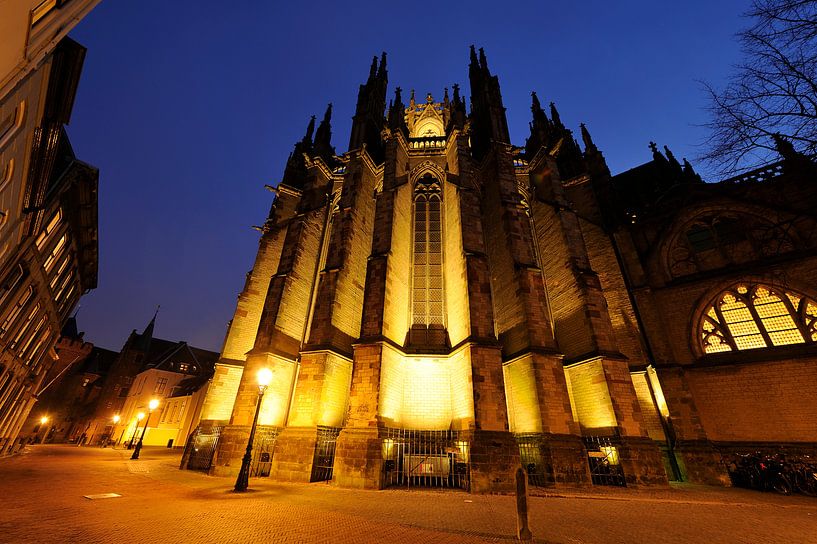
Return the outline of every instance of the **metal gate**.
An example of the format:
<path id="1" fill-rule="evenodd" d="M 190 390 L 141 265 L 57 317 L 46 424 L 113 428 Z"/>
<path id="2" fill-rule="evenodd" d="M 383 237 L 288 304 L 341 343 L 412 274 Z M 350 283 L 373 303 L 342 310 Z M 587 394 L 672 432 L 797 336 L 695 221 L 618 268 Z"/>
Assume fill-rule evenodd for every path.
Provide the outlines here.
<path id="1" fill-rule="evenodd" d="M 619 454 L 616 437 L 606 436 L 584 436 L 583 439 L 587 450 L 588 460 L 593 485 L 626 486 L 625 476 L 619 460 Z"/>
<path id="2" fill-rule="evenodd" d="M 318 426 L 317 435 L 310 482 L 331 481 L 333 474 L 333 469 L 337 438 L 342 428 L 338 427 Z"/>
<path id="3" fill-rule="evenodd" d="M 542 440 L 542 435 L 535 433 L 521 433 L 515 435 L 516 440 L 519 448 L 521 464 L 527 472 L 529 485 L 543 487 L 547 485 L 547 476 L 546 472 L 547 468 L 542 457 L 540 447 Z"/>
<path id="4" fill-rule="evenodd" d="M 268 477 L 270 473 L 275 444 L 281 428 L 275 427 L 257 427 L 253 445 L 251 466 L 250 471 L 250 476 L 255 477 Z"/>
<path id="5" fill-rule="evenodd" d="M 394 429 L 385 429 L 386 435 L 383 441 L 384 477 L 384 486 L 404 486 L 408 488 L 414 486 L 470 489 L 470 442 L 457 431 L 448 430 L 432 431 Z"/>
<path id="6" fill-rule="evenodd" d="M 216 450 L 223 426 L 216 426 L 206 428 L 199 427 L 189 436 L 180 464 L 180 468 L 190 470 L 208 472 L 211 466 L 214 454 Z"/>

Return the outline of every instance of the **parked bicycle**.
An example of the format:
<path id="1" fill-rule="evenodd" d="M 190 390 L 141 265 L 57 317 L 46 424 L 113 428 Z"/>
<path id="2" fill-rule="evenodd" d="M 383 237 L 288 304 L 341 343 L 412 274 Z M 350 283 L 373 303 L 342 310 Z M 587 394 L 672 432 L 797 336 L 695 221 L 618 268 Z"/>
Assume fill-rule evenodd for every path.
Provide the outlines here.
<path id="1" fill-rule="evenodd" d="M 817 496 L 817 464 L 808 456 L 789 458 L 782 454 L 766 455 L 757 452 L 750 454 L 736 454 L 728 465 L 729 474 L 734 486 L 767 491 L 772 491 L 785 495 L 789 495 L 793 492 L 799 492 L 811 496 Z"/>

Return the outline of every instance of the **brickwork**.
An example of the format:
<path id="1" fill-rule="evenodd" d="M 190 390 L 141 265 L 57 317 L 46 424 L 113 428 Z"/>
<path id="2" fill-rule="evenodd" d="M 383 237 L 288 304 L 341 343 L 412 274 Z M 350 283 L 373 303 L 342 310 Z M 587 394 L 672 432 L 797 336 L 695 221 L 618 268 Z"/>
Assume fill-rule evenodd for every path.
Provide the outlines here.
<path id="1" fill-rule="evenodd" d="M 609 237 L 600 227 L 585 220 L 580 220 L 580 225 L 585 242 L 591 267 L 598 275 L 607 305 L 616 345 L 620 352 L 628 358 L 630 365 L 639 365 L 645 363 L 647 359 L 644 352 L 641 334 L 638 327 L 636 318 L 618 261 L 613 250 Z"/>
<path id="2" fill-rule="evenodd" d="M 244 288 L 239 296 L 235 313 L 229 327 L 222 352 L 222 358 L 243 361 L 255 342 L 264 302 L 272 275 L 277 271 L 286 231 L 286 224 L 274 227 L 263 234 L 259 243 L 259 248 L 253 268 L 248 274 Z"/>
<path id="3" fill-rule="evenodd" d="M 575 419 L 580 425 L 582 429 L 594 429 L 614 427 L 617 423 L 604 374 L 602 362 L 599 358 L 582 363 L 575 364 L 565 368 L 565 372 Z"/>
<path id="4" fill-rule="evenodd" d="M 710 440 L 717 441 L 798 442 L 817 442 L 817 359 L 796 359 L 736 366 L 690 369 L 686 373 L 690 389 L 695 399 L 703 425 Z"/>
<path id="5" fill-rule="evenodd" d="M 204 402 L 201 413 L 201 420 L 229 421 L 243 372 L 243 366 L 233 365 L 222 363 L 217 363 Z"/>
<path id="6" fill-rule="evenodd" d="M 647 435 L 652 439 L 656 441 L 665 441 L 666 438 L 661 421 L 658 409 L 653 399 L 647 379 L 646 372 L 632 372 L 631 377 L 638 401 Z"/>
<path id="7" fill-rule="evenodd" d="M 443 204 L 444 208 L 443 219 L 444 223 L 443 238 L 445 249 L 444 257 L 445 273 L 444 277 L 445 283 L 446 310 L 449 317 L 446 323 L 449 337 L 450 344 L 455 346 L 469 336 L 470 330 L 468 326 L 470 319 L 468 313 L 468 297 L 465 262 L 463 248 L 461 224 L 461 214 L 458 191 L 455 185 L 445 182 L 443 186 Z"/>

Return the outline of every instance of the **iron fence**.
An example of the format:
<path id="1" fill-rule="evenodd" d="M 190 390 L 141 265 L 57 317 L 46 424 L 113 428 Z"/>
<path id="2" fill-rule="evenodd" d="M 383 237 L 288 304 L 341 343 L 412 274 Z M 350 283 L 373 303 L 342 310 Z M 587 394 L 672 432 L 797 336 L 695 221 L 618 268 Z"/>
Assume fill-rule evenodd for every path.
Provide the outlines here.
<path id="1" fill-rule="evenodd" d="M 212 464 L 213 457 L 216 450 L 223 426 L 215 426 L 213 427 L 204 428 L 198 427 L 189 437 L 180 464 L 180 468 L 190 470 L 208 472 Z"/>
<path id="2" fill-rule="evenodd" d="M 547 468 L 541 453 L 542 436 L 537 433 L 520 433 L 515 435 L 516 440 L 519 448 L 521 464 L 527 472 L 529 485 L 540 487 L 545 487 L 548 483 L 548 479 Z"/>
<path id="3" fill-rule="evenodd" d="M 626 486 L 625 476 L 619 458 L 619 449 L 617 437 L 613 436 L 601 436 L 591 435 L 582 437 L 587 450 L 588 460 L 593 485 Z"/>
<path id="4" fill-rule="evenodd" d="M 310 482 L 331 481 L 333 474 L 333 468 L 337 438 L 342 428 L 337 427 L 319 426 L 317 432 L 317 436 Z"/>
<path id="5" fill-rule="evenodd" d="M 470 441 L 458 431 L 448 430 L 433 431 L 429 430 L 384 429 L 386 434 L 382 441 L 384 465 L 384 486 L 402 486 L 409 488 L 413 486 L 470 489 Z"/>
<path id="6" fill-rule="evenodd" d="M 256 432 L 252 453 L 252 458 L 250 472 L 251 477 L 268 477 L 270 473 L 273 455 L 276 441 L 281 429 L 277 427 L 264 427 L 258 426 Z"/>

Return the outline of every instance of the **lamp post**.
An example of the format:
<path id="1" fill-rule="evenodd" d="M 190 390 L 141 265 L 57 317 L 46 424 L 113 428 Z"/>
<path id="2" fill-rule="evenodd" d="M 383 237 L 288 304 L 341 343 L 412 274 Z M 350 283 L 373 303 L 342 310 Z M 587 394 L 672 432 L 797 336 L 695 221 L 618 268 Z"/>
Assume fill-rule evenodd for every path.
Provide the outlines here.
<path id="1" fill-rule="evenodd" d="M 138 431 L 139 423 L 145 416 L 143 412 L 139 412 L 136 417 L 136 421 L 134 426 L 134 430 L 131 438 L 129 442 L 128 449 L 132 449 L 135 438 Z"/>
<path id="2" fill-rule="evenodd" d="M 256 426 L 262 402 L 263 396 L 272 378 L 272 371 L 267 368 L 263 368 L 258 371 L 257 378 L 259 392 L 258 396 L 256 409 L 245 454 L 242 460 L 242 464 L 234 488 L 234 492 L 247 492 L 251 460 L 253 443 Z"/>
<path id="3" fill-rule="evenodd" d="M 156 399 L 151 399 L 149 403 L 149 411 L 139 440 L 135 448 L 131 458 L 133 460 L 138 460 L 142 446 L 143 441 L 149 421 L 151 415 L 154 410 L 158 407 L 159 401 Z"/>
<path id="4" fill-rule="evenodd" d="M 117 425 L 121 418 L 117 413 L 112 418 L 112 427 L 110 432 L 106 438 L 103 447 L 107 447 L 111 440 L 115 432 L 116 425 Z M 115 442 L 114 445 L 115 447 Z"/>
<path id="5" fill-rule="evenodd" d="M 45 429 L 44 430 L 43 436 L 40 442 L 42 444 L 44 444 L 46 438 L 48 433 L 48 431 L 45 427 L 45 426 L 48 421 L 48 417 L 43 415 L 40 419 L 41 428 Z"/>

